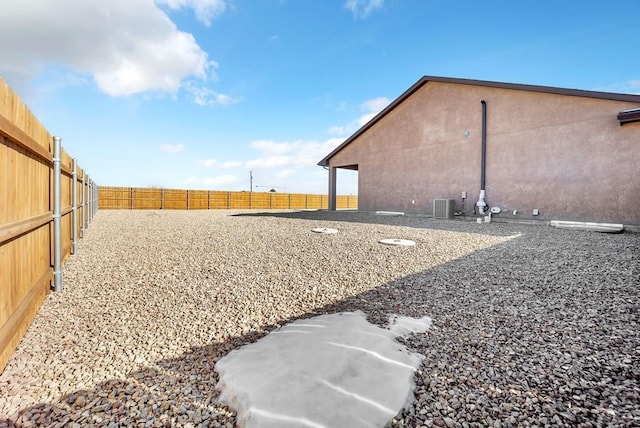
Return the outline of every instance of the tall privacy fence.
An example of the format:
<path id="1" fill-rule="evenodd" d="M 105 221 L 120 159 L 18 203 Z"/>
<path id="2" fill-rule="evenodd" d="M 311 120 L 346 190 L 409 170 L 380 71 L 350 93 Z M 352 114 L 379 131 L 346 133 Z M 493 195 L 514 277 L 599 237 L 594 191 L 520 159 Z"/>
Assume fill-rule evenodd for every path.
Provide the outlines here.
<path id="1" fill-rule="evenodd" d="M 240 192 L 197 190 L 189 190 L 150 188 L 120 187 L 111 187 L 99 186 L 99 209 L 166 209 L 185 210 L 208 209 L 326 209 L 328 205 L 328 196 L 319 194 L 301 194 L 270 192 Z M 357 208 L 358 204 L 357 196 L 349 195 L 337 195 L 337 209 Z"/>
<path id="2" fill-rule="evenodd" d="M 5 367 L 8 360 L 28 328 L 50 289 L 60 290 L 62 285 L 62 264 L 69 255 L 76 252 L 78 239 L 83 236 L 97 208 L 97 187 L 84 170 L 61 148 L 60 138 L 51 136 L 8 85 L 0 77 L 0 360 L 0 372 Z"/>

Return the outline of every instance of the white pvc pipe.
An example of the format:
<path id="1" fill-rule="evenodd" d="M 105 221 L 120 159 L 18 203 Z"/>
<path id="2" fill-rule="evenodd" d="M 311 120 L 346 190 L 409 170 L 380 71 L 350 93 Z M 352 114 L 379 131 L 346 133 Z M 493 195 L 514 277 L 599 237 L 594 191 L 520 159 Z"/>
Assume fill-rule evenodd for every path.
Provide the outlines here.
<path id="1" fill-rule="evenodd" d="M 485 201 L 485 191 L 483 188 L 480 192 L 479 199 L 476 205 L 478 207 L 479 213 L 483 215 L 487 209 L 487 205 Z"/>

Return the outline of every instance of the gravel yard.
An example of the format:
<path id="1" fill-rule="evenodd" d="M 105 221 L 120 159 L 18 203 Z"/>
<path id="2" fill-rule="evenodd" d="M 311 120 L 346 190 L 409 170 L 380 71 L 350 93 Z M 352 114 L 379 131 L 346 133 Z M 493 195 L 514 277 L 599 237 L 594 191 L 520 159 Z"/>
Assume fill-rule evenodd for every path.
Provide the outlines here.
<path id="1" fill-rule="evenodd" d="M 393 426 L 640 426 L 640 234 L 627 233 L 614 235 L 556 229 L 546 226 L 445 221 L 419 217 L 385 217 L 355 212 L 99 211 L 76 254 L 67 260 L 62 293 L 50 293 L 34 322 L 0 378 L 0 426 L 235 426 L 234 413 L 217 404 L 215 362 L 234 348 L 257 339 L 289 321 L 326 313 L 363 310 L 372 322 L 385 325 L 389 313 L 434 319 L 432 329 L 403 341 L 412 350 L 426 356 L 416 376 L 415 402 L 388 425 Z M 385 238 L 412 239 L 417 245 L 405 248 L 381 245 L 376 241 Z M 312 234 L 312 227 L 336 227 L 338 235 Z"/>

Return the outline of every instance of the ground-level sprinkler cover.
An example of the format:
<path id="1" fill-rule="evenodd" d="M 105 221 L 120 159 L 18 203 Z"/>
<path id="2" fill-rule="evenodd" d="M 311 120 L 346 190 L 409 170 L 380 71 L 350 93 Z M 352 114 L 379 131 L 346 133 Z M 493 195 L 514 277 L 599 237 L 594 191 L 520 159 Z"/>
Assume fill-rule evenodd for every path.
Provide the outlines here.
<path id="1" fill-rule="evenodd" d="M 338 230 L 334 228 L 321 227 L 319 228 L 315 228 L 311 230 L 316 233 L 327 234 L 334 234 L 338 233 Z"/>
<path id="2" fill-rule="evenodd" d="M 358 311 L 318 316 L 293 322 L 278 329 L 258 341 L 235 350 L 217 362 L 216 370 L 219 374 L 220 401 L 238 413 L 238 422 L 247 427 L 382 427 L 401 411 L 412 399 L 414 373 L 424 356 L 410 351 L 394 339 L 414 333 L 422 333 L 430 327 L 431 320 L 426 317 L 419 319 L 391 316 L 389 329 L 381 328 L 368 322 L 364 313 Z"/>
<path id="3" fill-rule="evenodd" d="M 391 238 L 393 239 L 383 239 L 378 242 L 385 245 L 404 246 L 414 246 L 415 242 L 411 240 L 403 239 Z"/>

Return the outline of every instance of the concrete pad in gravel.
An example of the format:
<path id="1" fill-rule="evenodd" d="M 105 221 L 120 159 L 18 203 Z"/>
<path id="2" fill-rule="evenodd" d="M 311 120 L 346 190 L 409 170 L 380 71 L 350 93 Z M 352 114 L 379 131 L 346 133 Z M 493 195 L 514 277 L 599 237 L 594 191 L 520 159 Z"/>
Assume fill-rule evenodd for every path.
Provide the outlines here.
<path id="1" fill-rule="evenodd" d="M 382 427 L 401 411 L 413 398 L 414 374 L 424 356 L 410 351 L 394 339 L 426 331 L 432 322 L 429 318 L 391 317 L 389 329 L 385 329 L 369 323 L 362 311 L 317 316 L 289 323 L 256 342 L 233 351 L 215 364 L 220 379 L 221 401 L 238 413 L 238 421 L 246 427 Z"/>

